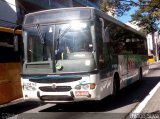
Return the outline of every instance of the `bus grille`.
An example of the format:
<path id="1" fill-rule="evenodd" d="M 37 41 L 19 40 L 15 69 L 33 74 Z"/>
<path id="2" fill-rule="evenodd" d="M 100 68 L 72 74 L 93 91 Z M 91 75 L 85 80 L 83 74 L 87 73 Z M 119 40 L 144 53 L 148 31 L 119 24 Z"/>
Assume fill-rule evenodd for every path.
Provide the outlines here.
<path id="1" fill-rule="evenodd" d="M 63 83 L 68 82 L 77 81 L 81 79 L 83 77 L 76 77 L 72 78 L 74 77 L 70 78 L 72 77 L 63 78 L 59 77 L 60 78 L 50 78 L 44 77 L 46 78 L 42 78 L 38 79 L 38 77 L 35 81 L 35 79 L 29 79 L 30 82 L 43 83 Z"/>
<path id="2" fill-rule="evenodd" d="M 44 95 L 46 96 L 41 96 L 40 99 L 44 101 L 73 101 L 73 97 L 64 95 L 53 95 L 55 96 L 48 95 Z"/>
<path id="3" fill-rule="evenodd" d="M 58 86 L 55 88 L 50 87 L 52 86 L 46 86 L 42 87 L 39 87 L 40 90 L 46 92 L 63 92 L 70 91 L 72 88 L 69 86 Z"/>

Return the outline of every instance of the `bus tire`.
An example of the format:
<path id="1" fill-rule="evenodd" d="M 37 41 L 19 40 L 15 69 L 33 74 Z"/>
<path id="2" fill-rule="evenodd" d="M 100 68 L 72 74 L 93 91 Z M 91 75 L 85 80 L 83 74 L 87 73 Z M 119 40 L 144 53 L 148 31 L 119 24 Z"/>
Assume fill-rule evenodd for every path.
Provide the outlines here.
<path id="1" fill-rule="evenodd" d="M 141 83 L 143 78 L 142 72 L 142 68 L 139 69 L 138 78 L 138 82 Z"/>
<path id="2" fill-rule="evenodd" d="M 112 99 L 116 99 L 115 98 L 118 94 L 120 86 L 119 77 L 118 73 L 116 73 L 113 80 L 113 86 Z"/>

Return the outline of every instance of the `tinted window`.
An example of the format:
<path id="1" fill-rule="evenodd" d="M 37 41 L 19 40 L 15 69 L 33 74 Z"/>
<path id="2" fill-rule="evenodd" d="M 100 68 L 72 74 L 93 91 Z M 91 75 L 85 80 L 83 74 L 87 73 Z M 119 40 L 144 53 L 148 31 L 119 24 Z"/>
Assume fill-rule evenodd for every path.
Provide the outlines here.
<path id="1" fill-rule="evenodd" d="M 146 39 L 140 36 L 135 34 L 132 32 L 122 28 L 123 27 L 121 27 L 109 22 L 107 22 L 106 25 L 109 29 L 110 37 L 111 41 L 110 39 L 110 51 L 114 54 L 147 54 L 147 48 Z"/>

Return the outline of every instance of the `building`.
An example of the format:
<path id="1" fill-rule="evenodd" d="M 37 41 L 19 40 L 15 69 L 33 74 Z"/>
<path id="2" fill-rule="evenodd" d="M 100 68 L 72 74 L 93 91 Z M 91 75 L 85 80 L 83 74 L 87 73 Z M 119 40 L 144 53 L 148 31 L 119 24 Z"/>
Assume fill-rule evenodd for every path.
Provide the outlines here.
<path id="1" fill-rule="evenodd" d="M 98 9 L 99 9 L 99 4 L 100 0 L 16 0 L 17 7 L 18 20 L 19 20 L 18 23 L 20 23 L 24 20 L 23 19 L 24 14 L 37 11 L 41 10 L 50 9 L 60 8 L 71 7 L 78 7 L 89 6 L 94 7 Z"/>
<path id="2" fill-rule="evenodd" d="M 29 11 L 42 10 L 42 9 L 55 8 L 71 7 L 87 6 L 91 6 L 96 8 L 99 9 L 99 4 L 100 0 L 40 0 L 42 1 L 36 0 L 16 0 L 17 3 L 22 6 Z"/>
<path id="3" fill-rule="evenodd" d="M 148 34 L 147 36 L 148 48 L 148 53 L 150 54 L 154 54 L 156 58 L 156 59 L 154 60 L 159 61 L 160 57 L 160 35 L 158 31 L 154 33 L 154 37 L 153 38 L 152 34 Z"/>
<path id="4" fill-rule="evenodd" d="M 74 7 L 89 6 L 94 7 L 98 9 L 99 9 L 99 4 L 100 0 L 0 0 L 0 26 L 16 27 L 16 24 L 21 24 L 23 20 L 24 15 L 27 13 L 33 12 L 46 9 L 64 8 L 65 7 Z"/>
<path id="5" fill-rule="evenodd" d="M 15 51 L 14 42 L 13 28 L 16 26 L 17 26 L 17 9 L 15 0 L 0 0 L 0 104 L 8 103 L 9 102 L 16 99 L 22 98 L 21 82 L 20 81 L 21 77 L 20 74 L 21 70 L 20 51 Z M 21 32 L 18 33 L 16 30 L 17 39 L 21 39 Z M 23 40 L 17 40 L 18 42 Z"/>
<path id="6" fill-rule="evenodd" d="M 12 27 L 16 26 L 17 17 L 17 13 L 15 0 L 0 0 L 0 26 Z"/>

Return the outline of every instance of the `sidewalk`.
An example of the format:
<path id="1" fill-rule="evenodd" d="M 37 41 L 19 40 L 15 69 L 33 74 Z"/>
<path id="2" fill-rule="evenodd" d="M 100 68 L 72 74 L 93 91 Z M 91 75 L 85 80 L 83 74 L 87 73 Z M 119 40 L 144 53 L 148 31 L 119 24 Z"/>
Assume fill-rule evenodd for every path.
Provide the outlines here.
<path id="1" fill-rule="evenodd" d="M 2 104 L 0 105 L 0 109 L 1 108 L 12 105 L 16 105 L 16 104 L 26 101 L 22 98 L 21 98 L 14 100 L 8 103 Z"/>
<path id="2" fill-rule="evenodd" d="M 146 96 L 146 97 L 136 108 L 130 115 L 130 118 L 133 119 L 160 119 L 160 81 L 150 92 L 148 96 Z"/>
<path id="3" fill-rule="evenodd" d="M 160 86 L 152 97 L 148 102 L 144 109 L 143 109 L 142 113 L 152 113 L 150 114 L 156 113 L 160 114 Z"/>

